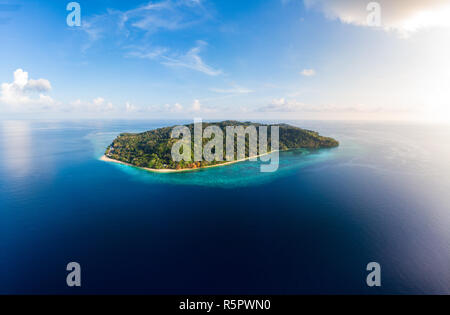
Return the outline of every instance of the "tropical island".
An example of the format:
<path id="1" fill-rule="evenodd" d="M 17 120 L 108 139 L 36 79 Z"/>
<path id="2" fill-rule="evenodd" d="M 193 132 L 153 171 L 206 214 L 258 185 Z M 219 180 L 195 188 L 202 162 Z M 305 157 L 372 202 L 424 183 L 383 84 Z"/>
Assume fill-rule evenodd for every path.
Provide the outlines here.
<path id="1" fill-rule="evenodd" d="M 199 161 L 194 161 L 194 141 L 188 143 L 192 149 L 189 160 L 175 161 L 172 156 L 172 147 L 180 140 L 171 136 L 175 126 L 161 128 L 141 133 L 122 133 L 108 146 L 104 155 L 100 160 L 134 166 L 151 171 L 167 173 L 172 172 L 188 171 L 205 168 L 221 166 L 246 160 L 274 152 L 276 147 L 278 147 L 278 151 L 284 151 L 298 149 L 314 149 L 331 148 L 339 146 L 339 142 L 332 138 L 322 136 L 317 132 L 285 124 L 278 124 L 279 135 L 278 146 L 272 146 L 272 136 L 271 125 L 249 122 L 224 121 L 213 123 L 201 123 L 202 134 L 209 126 L 218 126 L 224 135 L 229 127 L 242 128 L 239 130 L 255 130 L 259 140 L 261 136 L 261 128 L 267 127 L 266 151 L 261 152 L 261 144 L 256 152 L 251 146 L 249 134 L 234 134 L 233 153 L 235 159 L 231 161 L 226 158 L 227 152 L 223 149 L 223 158 L 210 161 L 203 160 Z M 245 146 L 245 157 L 240 159 L 236 153 L 239 135 Z M 213 138 L 201 138 L 202 148 L 210 141 L 215 139 L 215 134 Z M 196 132 L 194 124 L 184 125 L 192 134 Z M 224 136 L 223 148 L 227 147 Z"/>

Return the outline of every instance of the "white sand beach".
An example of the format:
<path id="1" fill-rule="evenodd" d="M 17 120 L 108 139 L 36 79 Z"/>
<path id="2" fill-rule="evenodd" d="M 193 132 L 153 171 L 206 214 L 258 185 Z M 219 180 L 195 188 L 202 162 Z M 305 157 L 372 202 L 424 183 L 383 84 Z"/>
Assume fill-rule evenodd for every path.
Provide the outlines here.
<path id="1" fill-rule="evenodd" d="M 279 151 L 274 151 L 250 157 L 243 159 L 232 161 L 227 162 L 219 164 L 196 168 L 178 169 L 155 169 L 143 167 L 139 167 L 131 164 L 113 159 L 110 158 L 105 155 L 103 155 L 100 159 L 101 161 L 108 162 L 116 163 L 130 166 L 142 169 L 150 172 L 161 173 L 172 173 L 187 172 L 196 171 L 204 169 L 222 166 L 224 166 L 248 160 L 252 158 L 256 158 Z"/>

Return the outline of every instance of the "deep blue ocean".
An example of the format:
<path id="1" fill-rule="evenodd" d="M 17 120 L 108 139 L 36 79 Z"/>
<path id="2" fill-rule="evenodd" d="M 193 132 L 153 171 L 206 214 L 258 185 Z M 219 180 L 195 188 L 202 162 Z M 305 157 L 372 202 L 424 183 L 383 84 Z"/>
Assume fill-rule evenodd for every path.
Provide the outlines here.
<path id="1" fill-rule="evenodd" d="M 450 293 L 450 126 L 402 123 L 296 121 L 290 123 L 336 138 L 342 145 L 337 149 L 280 153 L 280 169 L 275 173 L 259 173 L 259 162 L 247 162 L 195 172 L 175 174 L 154 174 L 127 166 L 99 161 L 107 145 L 121 132 L 136 132 L 179 123 L 174 121 L 0 121 L 0 293 L 65 293 L 225 294 L 382 293 Z M 82 288 L 69 288 L 66 284 L 66 264 L 77 261 L 82 267 Z M 381 266 L 382 287 L 370 289 L 366 284 L 366 264 L 377 261 Z"/>

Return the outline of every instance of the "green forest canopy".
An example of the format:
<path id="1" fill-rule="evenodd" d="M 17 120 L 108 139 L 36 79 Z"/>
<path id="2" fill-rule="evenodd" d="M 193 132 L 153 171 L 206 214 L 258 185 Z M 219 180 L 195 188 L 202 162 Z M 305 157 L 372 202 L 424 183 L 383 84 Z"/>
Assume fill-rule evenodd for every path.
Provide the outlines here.
<path id="1" fill-rule="evenodd" d="M 171 154 L 173 144 L 181 140 L 177 138 L 171 138 L 171 133 L 175 126 L 156 129 L 141 133 L 123 133 L 118 136 L 107 149 L 105 155 L 110 158 L 137 166 L 155 169 L 178 169 L 197 168 L 224 163 L 227 161 L 215 161 L 210 162 L 206 161 L 196 162 L 193 161 L 193 149 L 191 161 L 183 161 L 177 162 L 173 160 Z M 306 148 L 310 149 L 331 148 L 339 145 L 338 141 L 328 137 L 320 136 L 317 132 L 296 127 L 286 124 L 279 124 L 279 150 L 286 150 Z M 202 130 L 210 126 L 217 126 L 224 132 L 224 160 L 225 160 L 226 148 L 225 141 L 226 127 L 231 126 L 242 126 L 244 127 L 255 126 L 259 136 L 259 126 L 267 126 L 267 134 L 268 152 L 271 152 L 271 140 L 270 125 L 249 122 L 227 121 L 213 123 L 202 123 Z M 194 140 L 194 124 L 185 125 L 191 131 L 192 139 L 192 149 Z M 249 144 L 248 137 L 245 138 L 246 157 L 248 157 L 249 151 Z M 203 146 L 211 140 L 203 138 Z M 235 138 L 235 148 L 234 152 L 236 152 L 236 135 Z"/>

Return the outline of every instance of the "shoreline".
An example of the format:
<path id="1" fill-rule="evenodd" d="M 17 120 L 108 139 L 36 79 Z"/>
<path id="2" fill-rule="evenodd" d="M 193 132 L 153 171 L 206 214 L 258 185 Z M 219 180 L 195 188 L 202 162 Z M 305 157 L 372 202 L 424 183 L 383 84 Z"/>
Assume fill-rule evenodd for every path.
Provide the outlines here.
<path id="1" fill-rule="evenodd" d="M 255 156 L 249 157 L 243 159 L 232 161 L 227 162 L 219 164 L 206 166 L 197 168 L 192 168 L 178 169 L 180 170 L 174 169 L 153 169 L 145 167 L 141 167 L 117 160 L 110 158 L 104 155 L 98 159 L 101 161 L 120 164 L 129 166 L 155 173 L 177 173 L 186 172 L 197 171 L 210 168 L 224 166 L 229 165 L 240 162 L 246 161 L 250 159 L 256 158 L 276 152 L 281 152 L 279 151 L 273 151 L 269 152 Z"/>

